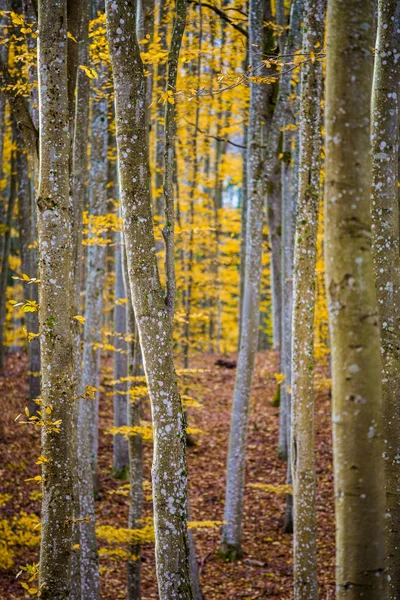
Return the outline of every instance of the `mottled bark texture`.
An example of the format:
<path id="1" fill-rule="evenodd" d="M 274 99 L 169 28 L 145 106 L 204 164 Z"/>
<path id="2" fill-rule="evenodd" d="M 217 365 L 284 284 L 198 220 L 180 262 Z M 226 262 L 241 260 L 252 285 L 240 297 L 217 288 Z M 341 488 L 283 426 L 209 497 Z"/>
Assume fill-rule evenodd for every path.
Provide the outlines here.
<path id="1" fill-rule="evenodd" d="M 83 362 L 83 385 L 95 388 L 93 395 L 88 394 L 81 402 L 83 424 L 82 435 L 88 435 L 95 495 L 99 493 L 99 486 L 97 468 L 98 444 L 98 412 L 100 377 L 100 355 L 101 333 L 103 318 L 103 291 L 105 272 L 106 247 L 104 235 L 99 235 L 97 219 L 105 216 L 107 209 L 107 185 L 108 121 L 108 102 L 106 97 L 98 98 L 94 89 L 92 96 L 92 117 L 91 140 L 89 215 L 89 229 L 86 280 L 86 295 Z M 107 81 L 107 70 L 105 66 L 100 66 L 98 86 Z"/>
<path id="2" fill-rule="evenodd" d="M 332 354 L 333 404 L 333 436 L 336 516 L 336 579 L 338 599 L 385 599 L 385 547 L 384 530 L 385 496 L 381 406 L 381 364 L 378 316 L 371 247 L 371 200 L 370 111 L 372 75 L 373 22 L 374 0 L 328 0 L 328 13 L 326 101 L 325 123 L 326 127 L 326 194 L 325 217 L 325 258 Z"/>
<path id="3" fill-rule="evenodd" d="M 72 497 L 73 493 L 72 460 L 72 419 L 74 400 L 71 383 L 73 362 L 72 358 L 70 273 L 71 265 L 71 227 L 69 215 L 69 171 L 70 139 L 68 125 L 67 73 L 67 0 L 39 0 L 39 29 L 38 62 L 40 119 L 40 174 L 37 198 L 39 245 L 40 305 L 39 318 L 41 337 L 42 385 L 43 412 L 46 423 L 42 432 L 42 454 L 46 460 L 43 466 L 42 530 L 40 556 L 40 574 L 41 598 L 55 600 L 68 598 L 70 585 L 70 566 L 72 543 Z M 59 426 L 51 424 L 59 421 Z"/>
<path id="4" fill-rule="evenodd" d="M 268 223 L 269 237 L 269 242 L 271 250 L 271 277 L 272 309 L 273 343 L 274 349 L 280 349 L 281 345 L 282 321 L 282 215 L 282 200 L 281 175 L 278 160 L 276 158 L 276 164 L 268 186 L 266 192 L 266 207 Z"/>
<path id="5" fill-rule="evenodd" d="M 130 492 L 128 527 L 132 529 L 140 528 L 143 509 L 143 444 L 141 435 L 131 435 L 128 442 L 129 454 L 129 470 Z M 140 346 L 130 290 L 126 253 L 123 251 L 123 273 L 127 297 L 126 312 L 126 324 L 128 337 L 127 352 L 127 373 L 129 378 L 128 387 L 129 392 L 133 392 L 140 382 L 143 371 Z M 129 545 L 130 557 L 127 562 L 127 578 L 128 600 L 140 600 L 141 596 L 141 545 L 132 541 Z M 127 404 L 127 420 L 130 427 L 139 426 L 141 421 L 142 405 L 142 399 L 133 393 Z"/>
<path id="6" fill-rule="evenodd" d="M 127 425 L 128 404 L 127 385 L 126 379 L 128 371 L 127 354 L 127 343 L 126 339 L 127 333 L 127 309 L 126 305 L 128 300 L 124 283 L 122 253 L 123 236 L 120 231 L 117 238 L 117 243 L 115 247 L 115 295 L 114 318 L 114 346 L 116 350 L 114 353 L 114 378 L 116 382 L 114 389 L 114 398 L 113 402 L 114 416 L 114 426 L 119 427 Z M 116 434 L 113 439 L 113 471 L 115 476 L 122 478 L 126 477 L 129 462 L 128 443 L 122 434 Z"/>
<path id="7" fill-rule="evenodd" d="M 32 195 L 27 152 L 23 147 L 23 138 L 18 130 L 16 136 L 18 147 L 16 168 L 18 175 L 18 188 L 17 192 L 20 241 L 21 272 L 32 278 L 37 277 L 37 251 L 34 245 L 36 228 L 35 224 L 34 205 Z M 40 396 L 40 345 L 38 337 L 29 341 L 28 352 L 29 386 L 29 408 L 30 414 L 35 414 L 38 408 L 34 400 Z M 38 334 L 38 312 L 25 313 L 25 322 L 27 331 Z M 29 283 L 23 283 L 25 300 L 38 302 L 38 285 Z"/>
<path id="8" fill-rule="evenodd" d="M 396 0 L 380 0 L 378 6 L 378 29 L 375 50 L 375 64 L 372 97 L 371 130 L 372 156 L 372 194 L 373 244 L 375 275 L 381 331 L 382 383 L 382 403 L 386 493 L 386 564 L 388 571 L 388 598 L 394 600 L 400 597 L 400 385 L 400 267 L 398 185 L 399 95 L 400 62 L 399 58 L 400 34 L 400 2 Z"/>
<path id="9" fill-rule="evenodd" d="M 291 434 L 292 380 L 292 346 L 293 338 L 292 334 L 293 304 L 293 282 L 295 222 L 298 194 L 299 174 L 299 133 L 297 129 L 293 136 L 293 141 L 284 136 L 284 144 L 294 144 L 291 153 L 291 165 L 285 162 L 282 169 L 282 187 L 283 191 L 282 204 L 282 256 L 283 260 L 282 271 L 282 335 L 281 358 L 281 371 L 285 378 L 281 386 L 280 405 L 280 415 L 279 448 L 284 447 L 287 452 L 287 474 L 286 483 L 291 486 L 293 482 L 291 463 L 291 446 L 289 442 Z M 283 528 L 286 533 L 293 533 L 293 496 L 289 493 L 286 497 L 286 502 Z M 281 446 L 282 434 L 285 445 Z M 298 103 L 297 101 L 295 111 L 297 114 Z M 282 456 L 278 450 L 278 456 Z"/>
<path id="10" fill-rule="evenodd" d="M 241 339 L 233 402 L 227 466 L 227 483 L 225 499 L 224 522 L 220 551 L 225 556 L 231 559 L 237 559 L 241 553 L 242 521 L 245 466 L 245 458 L 252 379 L 258 340 L 261 268 L 262 231 L 263 217 L 263 203 L 261 175 L 261 114 L 264 98 L 262 85 L 252 81 L 249 113 L 247 157 L 248 173 L 247 177 L 248 195 L 246 238 L 246 257 Z M 251 0 L 249 14 L 250 47 L 254 49 L 250 55 L 250 67 L 254 69 L 259 66 L 258 49 L 262 48 L 263 28 L 263 4 L 261 0 Z"/>
<path id="11" fill-rule="evenodd" d="M 162 103 L 158 101 L 156 112 L 155 135 L 155 165 L 154 169 L 155 173 L 155 214 L 161 218 L 164 213 L 163 180 L 164 154 L 165 109 Z M 160 0 L 159 7 L 159 21 L 157 34 L 160 39 L 159 44 L 162 51 L 167 51 L 167 33 L 168 27 L 167 23 L 168 11 L 168 0 Z M 158 95 L 162 92 L 165 92 L 167 68 L 166 62 L 162 61 L 157 64 L 155 81 Z"/>
<path id="12" fill-rule="evenodd" d="M 95 528 L 92 474 L 86 432 L 82 432 L 81 405 L 83 391 L 82 372 L 82 325 L 74 318 L 72 331 L 74 352 L 73 382 L 75 396 L 74 427 L 74 441 L 76 456 L 74 463 L 74 512 L 73 539 L 74 544 L 79 544 L 79 551 L 74 551 L 72 558 L 71 587 L 71 600 L 96 600 L 99 595 L 99 582 Z M 73 221 L 72 238 L 72 267 L 71 272 L 73 316 L 81 314 L 82 234 L 82 213 L 86 197 L 88 174 L 88 144 L 90 81 L 83 69 L 77 69 L 76 74 L 76 85 L 71 79 L 71 69 L 69 73 L 69 85 L 75 88 L 75 105 L 70 108 L 74 110 L 74 120 L 70 119 L 70 128 L 73 129 L 71 188 L 70 209 Z M 79 15 L 75 15 L 73 26 L 73 34 L 77 41 L 77 60 L 79 65 L 89 65 L 88 29 L 91 1 L 86 0 L 79 3 Z M 68 5 L 69 10 L 76 10 L 75 2 Z M 71 91 L 68 97 L 71 101 Z"/>
<path id="13" fill-rule="evenodd" d="M 165 209 L 165 223 L 162 231 L 165 245 L 166 300 L 171 322 L 171 329 L 173 324 L 176 289 L 174 239 L 175 212 L 174 207 L 174 184 L 173 180 L 174 170 L 174 157 L 176 133 L 175 103 L 166 102 L 165 111 L 164 169 L 164 180 L 163 185 Z M 175 93 L 177 80 L 179 56 L 186 23 L 187 5 L 187 0 L 176 0 L 176 11 L 167 66 L 167 91 Z"/>
<path id="14" fill-rule="evenodd" d="M 287 461 L 290 453 L 289 437 L 290 439 L 291 387 L 292 311 L 294 240 L 295 216 L 297 201 L 298 177 L 298 161 L 292 160 L 291 151 L 291 134 L 286 130 L 283 135 L 282 186 L 282 316 L 281 358 L 282 372 L 285 376 L 285 384 L 281 387 L 280 402 L 280 422 L 278 446 L 278 457 Z M 290 30 L 287 38 L 284 55 L 290 56 L 301 48 L 302 33 L 301 20 L 303 13 L 303 0 L 295 0 L 291 6 L 290 23 Z M 279 97 L 283 103 L 284 113 L 282 121 L 283 126 L 292 125 L 295 121 L 296 104 L 294 111 L 289 99 L 291 91 L 291 83 L 290 70 L 286 70 L 281 74 Z M 298 159 L 298 142 L 294 154 Z M 294 135 L 298 138 L 298 132 Z"/>
<path id="15" fill-rule="evenodd" d="M 5 222 L 4 224 L 5 228 L 4 235 L 2 242 L 3 247 L 1 261 L 0 286 L 0 370 L 3 370 L 4 366 L 5 347 L 4 346 L 4 332 L 6 317 L 6 293 L 8 277 L 8 264 L 10 252 L 11 240 L 11 229 L 15 204 L 17 196 L 17 188 L 16 151 L 13 149 L 11 160 L 11 173 L 9 191 L 9 195 Z"/>
<path id="16" fill-rule="evenodd" d="M 314 318 L 316 268 L 316 245 L 318 225 L 318 213 L 320 196 L 321 138 L 322 62 L 311 58 L 301 68 L 299 179 L 295 239 L 293 293 L 293 342 L 292 365 L 292 417 L 291 456 L 293 484 L 294 548 L 294 597 L 299 600 L 312 600 L 318 597 L 316 547 L 316 512 L 315 499 L 316 493 L 314 447 Z M 325 0 L 304 0 L 304 19 L 303 54 L 307 56 L 318 53 L 324 42 Z"/>
<path id="17" fill-rule="evenodd" d="M 187 530 L 187 481 L 185 451 L 185 424 L 173 361 L 171 324 L 157 267 L 151 208 L 151 201 L 147 138 L 145 124 L 145 102 L 146 96 L 144 72 L 135 31 L 135 13 L 131 2 L 127 0 L 107 0 L 106 7 L 108 37 L 114 78 L 118 152 L 122 207 L 129 279 L 134 310 L 140 338 L 144 367 L 152 409 L 154 437 L 154 453 L 152 473 L 157 576 L 160 600 L 193 599 L 189 571 L 189 548 Z"/>

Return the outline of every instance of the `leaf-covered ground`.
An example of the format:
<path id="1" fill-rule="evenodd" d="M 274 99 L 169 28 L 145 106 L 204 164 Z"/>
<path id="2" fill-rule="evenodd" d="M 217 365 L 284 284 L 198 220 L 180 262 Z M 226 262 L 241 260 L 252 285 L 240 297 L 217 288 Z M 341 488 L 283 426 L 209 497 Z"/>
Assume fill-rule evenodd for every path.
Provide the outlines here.
<path id="1" fill-rule="evenodd" d="M 271 404 L 276 388 L 277 356 L 272 352 L 259 354 L 252 398 L 249 430 L 243 540 L 244 556 L 238 563 L 227 563 L 218 557 L 220 527 L 193 530 L 205 600 L 273 598 L 291 599 L 292 555 L 292 536 L 282 532 L 285 497 L 278 487 L 285 483 L 286 465 L 277 458 L 279 410 Z M 5 372 L 0 378 L 0 395 L 3 399 L 0 426 L 0 575 L 0 600 L 10 600 L 26 597 L 20 582 L 28 579 L 25 573 L 15 579 L 20 567 L 38 560 L 38 528 L 34 529 L 36 516 L 40 516 L 40 485 L 25 480 L 40 473 L 40 468 L 35 462 L 40 453 L 40 432 L 13 420 L 25 410 L 27 390 L 26 377 L 26 362 L 23 356 L 14 353 L 8 359 Z M 223 521 L 226 454 L 229 430 L 230 412 L 235 369 L 215 366 L 216 356 L 205 355 L 194 360 L 192 366 L 201 370 L 190 377 L 187 394 L 202 403 L 204 407 L 189 410 L 189 426 L 201 429 L 203 433 L 195 435 L 196 445 L 188 449 L 188 467 L 190 482 L 191 519 L 197 521 Z M 316 375 L 317 403 L 316 411 L 318 500 L 318 532 L 320 599 L 334 599 L 334 519 L 330 419 L 331 411 L 326 368 L 320 368 Z M 108 360 L 103 367 L 104 390 L 101 397 L 100 420 L 100 466 L 102 498 L 97 504 L 98 524 L 126 528 L 128 497 L 118 493 L 126 483 L 112 478 L 112 436 L 104 433 L 112 424 L 112 389 L 106 385 L 112 377 L 111 364 Z M 105 555 L 101 559 L 101 600 L 114 600 L 126 598 L 124 558 Z M 143 546 L 142 565 L 142 600 L 157 599 L 153 545 Z M 145 443 L 145 480 L 150 483 L 151 443 Z M 151 516 L 150 491 L 146 491 L 145 514 Z M 255 483 L 269 484 L 269 490 L 251 487 Z M 108 542 L 99 540 L 101 548 Z"/>

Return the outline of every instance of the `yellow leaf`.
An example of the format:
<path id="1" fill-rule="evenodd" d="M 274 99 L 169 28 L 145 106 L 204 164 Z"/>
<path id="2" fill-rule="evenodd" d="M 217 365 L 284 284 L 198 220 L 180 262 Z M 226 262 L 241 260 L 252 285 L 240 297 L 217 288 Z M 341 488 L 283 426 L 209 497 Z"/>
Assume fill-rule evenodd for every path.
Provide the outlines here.
<path id="1" fill-rule="evenodd" d="M 25 481 L 36 481 L 39 485 L 42 481 L 42 476 L 38 475 L 32 478 L 25 479 Z"/>
<path id="2" fill-rule="evenodd" d="M 13 12 L 11 12 L 11 20 L 14 25 L 24 25 L 24 21 L 23 17 Z"/>
<path id="3" fill-rule="evenodd" d="M 86 74 L 89 78 L 94 79 L 98 77 L 98 75 L 95 69 L 88 67 L 84 65 L 80 65 L 79 68 L 81 68 Z"/>
<path id="4" fill-rule="evenodd" d="M 85 324 L 85 317 L 78 315 L 77 315 L 72 318 L 82 324 Z"/>
<path id="5" fill-rule="evenodd" d="M 72 40 L 76 43 L 77 43 L 77 41 L 75 37 L 69 32 L 67 32 L 67 38 L 68 38 Z"/>
<path id="6" fill-rule="evenodd" d="M 285 375 L 280 373 L 274 373 L 274 376 L 276 380 L 279 385 L 285 380 Z"/>

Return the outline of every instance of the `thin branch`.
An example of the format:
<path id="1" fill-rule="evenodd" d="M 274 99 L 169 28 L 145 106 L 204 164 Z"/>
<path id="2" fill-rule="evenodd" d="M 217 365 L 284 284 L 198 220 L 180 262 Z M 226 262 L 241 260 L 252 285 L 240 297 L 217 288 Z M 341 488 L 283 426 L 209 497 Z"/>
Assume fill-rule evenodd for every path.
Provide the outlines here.
<path id="1" fill-rule="evenodd" d="M 216 13 L 220 18 L 226 22 L 231 26 L 238 31 L 244 36 L 248 39 L 248 32 L 239 25 L 231 20 L 229 16 L 223 11 L 216 6 L 205 2 L 201 2 L 201 5 L 210 9 Z M 188 3 L 195 5 L 199 5 L 201 1 L 197 0 L 188 0 Z"/>
<path id="2" fill-rule="evenodd" d="M 238 148 L 242 149 L 246 148 L 246 146 L 232 142 L 228 138 L 224 138 L 212 135 L 213 134 L 207 134 L 193 123 L 192 123 L 186 119 L 184 119 L 187 124 L 191 126 L 195 127 L 198 132 L 208 138 L 211 138 L 217 141 L 224 142 L 222 143 L 227 143 Z"/>

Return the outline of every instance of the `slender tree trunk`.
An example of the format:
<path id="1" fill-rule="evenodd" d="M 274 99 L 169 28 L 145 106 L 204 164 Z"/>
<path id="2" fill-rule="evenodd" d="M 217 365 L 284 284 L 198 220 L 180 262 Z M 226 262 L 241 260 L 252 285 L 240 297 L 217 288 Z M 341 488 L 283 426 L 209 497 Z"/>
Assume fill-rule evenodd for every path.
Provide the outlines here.
<path id="1" fill-rule="evenodd" d="M 49 0 L 39 0 L 39 32 L 38 59 L 40 119 L 40 181 L 37 198 L 39 243 L 40 310 L 39 315 L 41 339 L 42 389 L 43 412 L 45 423 L 42 434 L 42 454 L 46 461 L 43 466 L 42 532 L 41 536 L 40 567 L 41 598 L 48 600 L 60 600 L 68 597 L 70 586 L 70 569 L 72 542 L 73 450 L 72 419 L 74 400 L 71 384 L 73 363 L 73 352 L 71 330 L 71 304 L 70 281 L 71 259 L 71 225 L 69 215 L 69 157 L 70 145 L 68 124 L 67 71 L 67 0 L 60 0 L 56 3 Z"/>
<path id="2" fill-rule="evenodd" d="M 21 134 L 17 131 L 16 135 L 18 142 L 16 169 L 19 178 L 18 187 L 18 213 L 20 240 L 21 272 L 32 278 L 37 277 L 37 253 L 34 247 L 35 235 L 35 226 L 34 207 L 31 194 L 31 186 L 27 153 L 22 147 L 23 142 Z M 29 393 L 29 409 L 31 416 L 37 412 L 38 405 L 33 401 L 40 396 L 40 344 L 38 338 L 33 338 L 28 344 Z M 36 334 L 38 333 L 38 312 L 29 312 L 25 314 L 26 331 Z M 38 302 L 38 285 L 24 282 L 24 299 Z"/>
<path id="3" fill-rule="evenodd" d="M 143 444 L 141 435 L 130 435 L 128 439 L 129 457 L 130 501 L 129 508 L 128 527 L 132 529 L 140 528 L 143 509 Z M 123 248 L 122 257 L 124 281 L 127 299 L 126 312 L 126 320 L 128 340 L 127 347 L 127 359 L 128 391 L 133 392 L 140 383 L 140 378 L 143 374 L 141 351 L 129 284 L 128 270 L 126 255 Z M 130 542 L 129 547 L 130 557 L 127 562 L 127 576 L 128 600 L 140 600 L 141 596 L 141 545 L 136 542 Z M 127 418 L 128 426 L 133 427 L 141 425 L 142 399 L 136 395 L 131 395 L 127 407 Z"/>
<path id="4" fill-rule="evenodd" d="M 174 188 L 173 184 L 176 131 L 175 103 L 166 102 L 165 112 L 164 168 L 164 180 L 163 185 L 165 209 L 165 224 L 163 230 L 163 234 L 165 245 L 166 300 L 171 322 L 172 329 L 173 323 L 176 289 L 174 239 L 175 212 L 174 207 Z M 175 94 L 177 78 L 179 55 L 186 23 L 187 4 L 186 0 L 178 0 L 176 4 L 176 14 L 167 65 L 167 89 Z"/>
<path id="5" fill-rule="evenodd" d="M 400 393 L 400 264 L 398 184 L 399 102 L 398 98 L 399 90 L 400 65 L 398 57 L 400 38 L 400 2 L 396 0 L 379 0 L 378 32 L 375 50 L 375 63 L 372 98 L 371 130 L 372 148 L 372 195 L 373 241 L 375 276 L 381 327 L 382 387 L 382 404 L 386 491 L 386 541 L 387 547 L 386 564 L 388 571 L 388 598 L 394 600 L 400 597 Z"/>
<path id="6" fill-rule="evenodd" d="M 240 251 L 240 272 L 239 277 L 240 281 L 239 286 L 239 316 L 238 339 L 238 350 L 240 350 L 240 343 L 243 320 L 243 310 L 244 288 L 245 275 L 246 253 L 247 212 L 248 197 L 247 174 L 247 156 L 248 134 L 248 127 L 246 123 L 244 127 L 243 136 L 243 144 L 246 148 L 243 152 L 242 182 L 241 195 L 241 228 Z"/>
<path id="7" fill-rule="evenodd" d="M 185 313 L 183 337 L 183 352 L 184 368 L 189 368 L 190 341 L 191 333 L 192 292 L 193 284 L 194 239 L 195 192 L 197 188 L 199 168 L 198 153 L 198 135 L 200 115 L 200 102 L 196 103 L 195 120 L 191 153 L 192 170 L 189 193 L 189 213 L 188 217 L 189 227 L 189 236 L 187 254 L 185 265 L 186 272 L 185 277 L 186 288 L 184 292 L 184 309 Z M 196 66 L 197 72 L 197 77 L 196 90 L 198 94 L 200 89 L 201 71 L 201 59 L 203 28 L 202 8 L 201 2 L 199 5 L 199 18 L 198 45 L 198 54 Z"/>
<path id="8" fill-rule="evenodd" d="M 9 199 L 8 201 L 4 235 L 0 279 L 0 370 L 4 370 L 4 357 L 5 353 L 4 340 L 4 333 L 6 317 L 6 293 L 8 277 L 8 264 L 10 252 L 11 240 L 11 229 L 13 216 L 17 195 L 17 168 L 16 153 L 13 149 L 11 161 L 11 181 L 9 191 Z"/>
<path id="9" fill-rule="evenodd" d="M 241 556 L 241 538 L 245 465 L 245 457 L 251 387 L 258 339 L 261 269 L 261 257 L 263 210 L 263 199 L 261 190 L 261 113 L 264 99 L 262 85 L 252 82 L 250 87 L 251 91 L 248 132 L 248 199 L 246 245 L 246 258 L 242 323 L 242 331 L 233 402 L 227 466 L 227 483 L 225 501 L 224 522 L 220 551 L 225 556 L 233 560 Z M 251 0 L 249 10 L 250 47 L 261 50 L 263 33 L 263 4 L 261 0 Z M 258 55 L 256 50 L 250 54 L 250 65 L 254 70 L 258 65 Z"/>
<path id="10" fill-rule="evenodd" d="M 155 8 L 155 0 L 142 0 L 143 18 L 143 30 L 145 39 L 147 39 L 150 45 L 154 40 Z M 148 145 L 150 141 L 151 121 L 151 108 L 153 92 L 154 74 L 154 66 L 150 64 L 151 65 L 147 65 L 146 86 L 146 119 L 147 125 Z"/>
<path id="11" fill-rule="evenodd" d="M 82 377 L 82 325 L 74 318 L 72 328 L 74 353 L 73 382 L 76 400 L 74 415 L 74 443 L 77 454 L 74 463 L 74 513 L 73 538 L 74 544 L 79 544 L 79 550 L 73 552 L 72 559 L 71 600 L 96 600 L 99 596 L 99 581 L 96 538 L 95 533 L 94 501 L 90 453 L 86 442 L 87 430 L 83 429 L 81 404 L 84 391 Z M 74 111 L 72 155 L 72 170 L 70 182 L 72 192 L 70 209 L 73 216 L 72 243 L 73 260 L 71 274 L 73 311 L 74 316 L 81 315 L 82 263 L 83 254 L 82 247 L 82 213 L 86 198 L 88 171 L 88 152 L 90 80 L 82 69 L 76 69 L 76 89 Z M 74 21 L 75 34 L 78 46 L 77 61 L 79 65 L 87 65 L 89 61 L 88 36 L 88 27 L 91 1 L 86 0 L 79 5 L 79 18 Z M 72 85 L 70 71 L 70 84 Z"/>
<path id="12" fill-rule="evenodd" d="M 154 251 L 155 245 L 152 219 L 148 151 L 145 123 L 145 80 L 135 30 L 135 13 L 127 8 L 126 0 L 107 0 L 106 5 L 108 37 L 114 77 L 120 184 L 129 279 L 134 309 L 140 337 L 144 366 L 152 409 L 154 437 L 154 456 L 152 473 L 157 573 L 160 600 L 174 598 L 193 599 L 189 570 L 189 547 L 187 531 L 187 482 L 185 452 L 185 425 L 173 361 L 171 319 L 165 303 Z"/>
<path id="13" fill-rule="evenodd" d="M 6 129 L 6 97 L 3 91 L 0 95 L 0 179 L 3 179 L 3 160 L 4 144 Z M 0 55 L 1 63 L 6 66 L 8 65 L 8 44 L 2 44 L 0 47 Z M 5 212 L 4 208 L 5 202 L 5 194 L 3 189 L 0 194 L 0 222 L 4 224 L 5 216 Z M 8 22 L 8 15 L 6 14 L 0 16 L 0 25 L 2 28 L 6 26 Z M 5 0 L 3 10 L 5 11 L 10 9 L 8 0 Z M 2 250 L 3 252 L 2 244 L 0 244 L 0 260 L 2 260 Z"/>
<path id="14" fill-rule="evenodd" d="M 282 273 L 283 277 L 282 292 L 283 305 L 282 310 L 283 317 L 282 322 L 283 327 L 282 336 L 282 372 L 285 378 L 281 390 L 281 412 L 286 409 L 285 436 L 287 447 L 287 476 L 286 483 L 292 486 L 291 446 L 289 442 L 291 434 L 292 380 L 292 344 L 293 294 L 294 242 L 295 238 L 295 220 L 298 195 L 299 173 L 299 134 L 297 130 L 294 135 L 293 162 L 288 175 L 286 172 L 287 166 L 283 167 L 283 186 L 285 190 L 282 199 L 283 214 L 282 218 L 283 262 Z M 286 499 L 284 522 L 284 532 L 293 533 L 293 495 L 288 493 Z M 281 413 L 280 436 L 282 429 L 282 415 Z M 290 179 L 289 183 L 284 181 Z"/>
<path id="15" fill-rule="evenodd" d="M 38 268 L 38 253 L 35 244 L 37 237 L 37 219 L 35 201 L 35 181 L 34 164 L 29 164 L 28 155 L 19 152 L 17 160 L 22 162 L 18 169 L 18 173 L 25 173 L 29 180 L 29 188 L 24 196 L 26 200 L 24 204 L 26 213 L 26 227 L 28 227 L 28 218 L 30 224 L 24 235 L 25 253 L 28 271 L 23 271 L 31 277 L 36 277 Z M 35 414 L 39 406 L 33 401 L 40 396 L 40 345 L 39 336 L 30 342 L 28 349 L 29 379 L 29 409 L 31 414 Z M 37 69 L 31 67 L 28 72 L 28 78 L 30 90 L 29 109 L 34 127 L 38 129 L 38 100 Z M 26 322 L 28 331 L 38 334 L 38 313 L 27 313 Z M 26 20 L 34 23 L 36 19 L 30 0 L 23 0 L 23 12 Z M 30 285 L 25 298 L 38 302 L 38 286 Z M 31 52 L 37 52 L 37 40 L 29 35 L 26 39 L 28 47 Z M 23 136 L 20 129 L 17 134 L 18 143 L 22 148 Z"/>
<path id="16" fill-rule="evenodd" d="M 378 311 L 374 281 L 371 245 L 371 214 L 370 106 L 371 94 L 374 1 L 370 0 L 354 0 L 351 4 L 336 0 L 328 0 L 328 15 L 326 101 L 326 174 L 325 257 L 332 353 L 333 405 L 333 434 L 336 518 L 336 586 L 338 599 L 385 599 L 385 548 L 384 529 L 385 497 L 381 402 L 381 368 Z"/>
<path id="17" fill-rule="evenodd" d="M 164 213 L 163 180 L 164 156 L 164 146 L 165 110 L 162 102 L 157 103 L 155 130 L 155 181 L 155 214 L 160 218 Z M 158 35 L 160 38 L 160 49 L 167 52 L 167 27 L 168 4 L 167 0 L 160 0 L 159 14 Z M 165 62 L 160 62 L 157 66 L 157 72 L 155 80 L 158 94 L 165 91 L 166 83 L 167 66 Z"/>
<path id="18" fill-rule="evenodd" d="M 314 419 L 314 326 L 316 247 L 320 193 L 322 71 L 322 61 L 310 59 L 301 68 L 300 126 L 299 184 L 296 221 L 294 260 L 293 301 L 292 407 L 291 461 L 293 478 L 294 550 L 294 597 L 299 600 L 312 600 L 318 597 L 316 549 L 316 501 Z M 306 57 L 318 53 L 324 42 L 325 0 L 305 0 L 304 9 L 305 20 L 304 24 L 303 53 Z"/>
<path id="19" fill-rule="evenodd" d="M 89 219 L 93 218 L 93 223 L 89 224 L 88 255 L 87 262 L 85 318 L 83 364 L 83 385 L 95 388 L 92 395 L 84 398 L 81 402 L 83 434 L 88 435 L 95 496 L 99 494 L 99 484 L 97 463 L 98 449 L 98 409 L 100 380 L 101 332 L 103 317 L 103 291 L 105 272 L 106 247 L 103 235 L 96 234 L 96 218 L 104 216 L 107 210 L 107 172 L 108 132 L 108 107 L 107 98 L 97 99 L 93 93 L 92 108 L 91 182 L 89 204 Z M 99 76 L 99 82 L 106 80 L 107 74 L 106 68 L 102 67 Z"/>
<path id="20" fill-rule="evenodd" d="M 127 343 L 125 339 L 127 335 L 127 305 L 128 300 L 123 275 L 122 252 L 123 236 L 120 232 L 118 235 L 115 256 L 115 292 L 114 325 L 115 336 L 114 341 L 114 346 L 116 350 L 114 353 L 114 378 L 117 382 L 114 389 L 114 426 L 119 427 L 127 425 L 128 405 L 127 386 L 127 382 L 121 379 L 127 377 L 128 369 Z M 120 434 L 116 434 L 114 438 L 113 467 L 114 474 L 118 477 L 125 478 L 126 470 L 129 464 L 129 459 L 128 444 L 125 438 Z"/>
<path id="21" fill-rule="evenodd" d="M 266 191 L 266 207 L 268 222 L 270 249 L 271 247 L 271 278 L 272 300 L 273 334 L 273 345 L 274 349 L 280 349 L 281 345 L 282 321 L 282 201 L 281 174 L 277 164 Z"/>
<path id="22" fill-rule="evenodd" d="M 291 369 L 292 302 L 292 289 L 294 242 L 295 214 L 297 200 L 298 176 L 298 164 L 295 159 L 293 166 L 290 165 L 291 157 L 291 151 L 288 131 L 285 131 L 283 137 L 282 193 L 282 243 L 283 257 L 282 275 L 284 279 L 282 283 L 282 333 L 281 366 L 284 362 L 285 373 Z M 290 451 L 291 394 L 285 390 L 290 387 L 290 383 L 286 382 L 283 392 L 281 387 L 280 418 L 280 423 L 278 447 L 278 456 L 284 460 L 288 460 Z M 302 34 L 301 21 L 303 13 L 304 0 L 295 0 L 291 6 L 290 23 L 290 29 L 287 39 L 284 53 L 286 57 L 292 56 L 301 46 Z M 293 109 L 289 99 L 291 92 L 291 76 L 290 69 L 285 69 L 281 75 L 279 97 L 282 106 L 276 108 L 283 111 L 282 125 L 292 125 L 294 120 Z M 298 149 L 296 145 L 295 154 L 298 159 Z M 287 193 L 291 193 L 288 201 Z M 288 256 L 286 256 L 286 246 L 288 250 Z M 290 475 L 291 479 L 291 468 L 289 468 Z M 289 269 L 287 274 L 285 269 Z"/>

